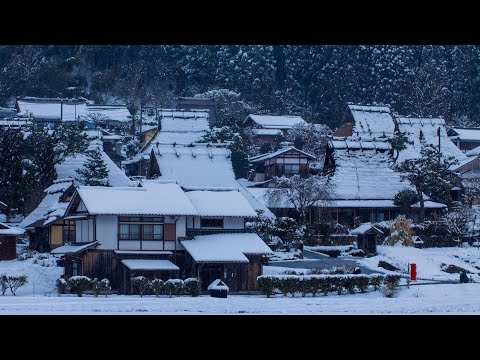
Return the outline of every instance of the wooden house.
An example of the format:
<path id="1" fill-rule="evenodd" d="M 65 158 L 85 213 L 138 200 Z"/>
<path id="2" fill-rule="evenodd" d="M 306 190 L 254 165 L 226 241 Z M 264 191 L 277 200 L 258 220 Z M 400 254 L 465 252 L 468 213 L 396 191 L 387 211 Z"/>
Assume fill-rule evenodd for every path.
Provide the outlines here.
<path id="1" fill-rule="evenodd" d="M 451 141 L 461 150 L 465 152 L 472 150 L 480 146 L 480 128 L 466 127 L 454 127 L 449 129 L 447 133 Z"/>
<path id="2" fill-rule="evenodd" d="M 278 146 L 278 145 L 287 131 L 295 125 L 306 125 L 307 123 L 299 116 L 292 116 L 284 115 L 278 116 L 249 114 L 244 121 L 245 126 L 252 128 L 255 138 L 256 143 L 260 145 L 263 143 L 267 143 L 274 147 Z"/>
<path id="3" fill-rule="evenodd" d="M 315 156 L 307 153 L 294 147 L 286 147 L 275 152 L 258 155 L 250 158 L 249 160 L 255 169 L 252 177 L 252 181 L 259 182 L 272 179 L 274 177 L 289 176 L 297 174 L 303 176 L 308 176 L 310 169 L 310 162 L 316 160 Z"/>
<path id="4" fill-rule="evenodd" d="M 18 237 L 24 234 L 25 230 L 18 228 L 12 227 L 4 223 L 0 223 L 0 260 L 12 260 L 16 259 L 16 243 Z"/>
<path id="5" fill-rule="evenodd" d="M 103 128 L 112 130 L 117 129 L 125 129 L 131 126 L 133 120 L 133 116 L 125 105 L 111 105 L 91 104 L 87 104 L 87 117 L 94 123 L 95 127 L 99 126 Z"/>
<path id="6" fill-rule="evenodd" d="M 245 220 L 258 216 L 255 211 L 239 191 L 197 191 L 185 192 L 175 183 L 145 181 L 142 187 L 129 188 L 79 187 L 70 202 L 65 219 L 75 220 L 76 243 L 52 250 L 52 254 L 64 254 L 65 277 L 69 277 L 75 274 L 93 277 L 107 277 L 120 292 L 127 293 L 131 291 L 130 278 L 136 274 L 166 279 L 171 276 L 182 277 L 199 276 L 206 281 L 219 273 L 202 272 L 200 264 L 209 263 L 208 269 L 214 268 L 223 270 L 222 278 L 233 285 L 233 291 L 250 290 L 256 289 L 256 276 L 261 274 L 261 257 L 272 252 L 257 235 L 246 233 Z M 253 255 L 250 261 L 245 262 L 245 256 L 240 260 L 241 266 L 237 264 L 240 254 L 234 259 L 228 256 L 228 250 L 238 236 L 245 240 L 245 246 L 238 251 Z M 212 247 L 203 244 L 202 240 L 211 236 L 221 236 L 222 243 Z M 225 256 L 209 261 L 205 259 L 225 252 Z M 188 248 L 195 243 L 193 253 Z M 241 272 L 231 274 L 236 269 L 242 269 Z M 202 254 L 202 258 L 196 257 L 198 253 Z M 244 278 L 246 272 L 251 275 Z"/>
<path id="7" fill-rule="evenodd" d="M 186 111 L 171 109 L 157 109 L 158 119 L 158 126 L 148 125 L 142 139 L 142 146 L 140 150 L 134 157 L 123 162 L 126 172 L 130 176 L 148 176 L 148 172 L 150 165 L 150 156 L 153 148 L 162 145 L 189 145 L 197 143 L 206 134 L 209 129 L 209 112 L 197 110 L 193 111 Z"/>
<path id="8" fill-rule="evenodd" d="M 177 110 L 179 111 L 206 110 L 208 113 L 209 126 L 214 127 L 218 120 L 218 116 L 216 103 L 213 98 L 207 98 L 185 97 L 177 97 Z"/>

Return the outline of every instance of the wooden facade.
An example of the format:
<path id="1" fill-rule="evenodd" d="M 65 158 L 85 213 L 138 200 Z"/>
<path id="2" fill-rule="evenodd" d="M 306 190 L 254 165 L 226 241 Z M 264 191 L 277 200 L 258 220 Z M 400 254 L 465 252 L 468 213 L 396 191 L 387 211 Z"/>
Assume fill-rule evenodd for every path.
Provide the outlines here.
<path id="1" fill-rule="evenodd" d="M 14 235 L 0 235 L 0 260 L 12 260 L 16 259 L 16 238 L 18 238 Z"/>

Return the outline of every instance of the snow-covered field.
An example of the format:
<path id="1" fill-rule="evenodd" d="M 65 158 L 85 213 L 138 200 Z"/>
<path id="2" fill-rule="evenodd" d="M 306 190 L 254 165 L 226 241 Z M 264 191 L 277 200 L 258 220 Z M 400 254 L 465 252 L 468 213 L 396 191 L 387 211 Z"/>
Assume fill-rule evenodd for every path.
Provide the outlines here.
<path id="1" fill-rule="evenodd" d="M 88 295 L 80 298 L 73 295 L 58 296 L 55 291 L 55 281 L 63 272 L 63 268 L 40 266 L 41 260 L 34 264 L 34 258 L 21 261 L 0 261 L 0 274 L 27 274 L 30 283 L 19 289 L 16 298 L 8 292 L 6 296 L 0 296 L 0 314 L 358 314 L 447 313 L 480 313 L 480 283 L 450 284 L 412 285 L 408 288 L 401 286 L 396 298 L 385 298 L 380 291 L 351 295 L 338 295 L 331 293 L 327 296 L 309 296 L 302 298 L 299 293 L 296 297 L 277 295 L 269 299 L 262 295 L 231 295 L 226 299 L 211 298 L 205 295 L 195 298 L 185 296 L 170 298 L 166 296 L 156 297 L 152 295 L 141 298 L 138 296 L 112 295 L 107 298 Z M 417 262 L 420 278 L 459 280 L 458 274 L 447 274 L 440 270 L 441 263 L 454 264 L 465 268 L 477 274 L 479 270 L 475 268 L 480 262 L 480 250 L 475 248 L 466 249 L 459 248 L 417 249 L 412 248 L 379 246 L 379 256 L 360 260 L 364 265 L 375 268 L 380 258 L 402 268 L 409 262 Z M 264 274 L 278 274 L 289 268 L 274 266 L 268 266 L 264 268 Z M 35 284 L 35 295 L 32 289 Z M 292 269 L 298 271 L 307 269 Z M 476 279 L 478 275 L 471 275 Z"/>
<path id="2" fill-rule="evenodd" d="M 387 270 L 378 267 L 378 261 L 384 260 L 398 268 L 400 268 L 402 272 L 407 273 L 408 263 L 415 263 L 417 266 L 417 277 L 423 279 L 446 280 L 459 280 L 459 273 L 450 274 L 441 270 L 449 265 L 453 265 L 458 266 L 470 272 L 469 277 L 471 276 L 474 281 L 480 282 L 480 249 L 475 247 L 465 248 L 456 247 L 452 248 L 431 248 L 419 249 L 411 247 L 397 246 L 377 246 L 378 255 L 373 257 L 361 259 L 357 261 L 362 265 L 381 272 L 388 272 Z"/>
<path id="3" fill-rule="evenodd" d="M 59 297 L 31 296 L 0 296 L 0 314 L 359 314 L 442 313 L 480 313 L 480 284 L 475 283 L 467 284 L 451 284 L 412 286 L 409 289 L 402 287 L 397 298 L 384 298 L 381 292 L 371 292 L 366 294 L 346 295 L 335 295 L 312 297 L 290 297 L 276 296 L 272 298 L 253 295 L 232 295 L 225 299 L 213 298 L 207 296 L 193 297 L 173 297 L 175 298 L 149 296 L 148 297 L 113 295 L 107 298 L 101 297 L 85 296 L 81 298 L 71 295 Z"/>

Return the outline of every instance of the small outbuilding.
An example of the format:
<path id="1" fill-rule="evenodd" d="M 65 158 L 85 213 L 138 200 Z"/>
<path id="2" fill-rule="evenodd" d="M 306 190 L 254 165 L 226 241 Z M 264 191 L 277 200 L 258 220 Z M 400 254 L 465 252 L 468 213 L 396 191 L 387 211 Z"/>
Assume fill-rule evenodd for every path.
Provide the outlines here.
<path id="1" fill-rule="evenodd" d="M 357 247 L 363 251 L 368 254 L 376 254 L 376 249 L 377 243 L 379 240 L 380 235 L 385 234 L 381 230 L 374 226 L 370 223 L 365 223 L 350 231 L 350 234 L 357 235 Z"/>
<path id="2" fill-rule="evenodd" d="M 3 223 L 0 223 L 0 260 L 12 260 L 16 259 L 16 243 L 18 236 L 25 234 L 25 230 L 18 228 L 12 227 Z"/>

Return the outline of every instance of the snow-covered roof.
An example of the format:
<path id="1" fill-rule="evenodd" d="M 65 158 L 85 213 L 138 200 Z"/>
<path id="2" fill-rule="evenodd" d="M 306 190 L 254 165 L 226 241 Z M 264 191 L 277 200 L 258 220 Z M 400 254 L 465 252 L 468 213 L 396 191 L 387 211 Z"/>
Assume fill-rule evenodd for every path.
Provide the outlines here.
<path id="1" fill-rule="evenodd" d="M 405 132 L 410 142 L 414 144 L 407 144 L 407 149 L 401 151 L 397 161 L 400 162 L 410 159 L 420 157 L 422 146 L 432 145 L 438 149 L 439 138 L 438 135 L 438 130 L 440 127 L 440 147 L 441 151 L 444 156 L 453 156 L 460 162 L 465 161 L 467 157 L 451 140 L 448 136 L 444 119 L 440 118 L 413 118 L 399 117 L 396 120 L 400 132 Z M 422 135 L 422 140 L 420 140 L 420 135 Z"/>
<path id="2" fill-rule="evenodd" d="M 374 229 L 382 234 L 383 234 L 383 231 L 374 226 L 369 222 L 368 223 L 364 223 L 359 226 L 356 228 L 351 230 L 350 233 L 351 234 L 355 235 L 355 234 L 359 235 L 364 234 L 369 231 L 369 230 Z"/>
<path id="3" fill-rule="evenodd" d="M 12 127 L 16 128 L 24 126 L 31 125 L 32 123 L 32 121 L 23 119 L 3 119 L 1 120 L 0 121 L 0 126 L 3 127 Z"/>
<path id="4" fill-rule="evenodd" d="M 258 136 L 274 136 L 283 135 L 282 131 L 279 129 L 253 129 L 253 133 Z"/>
<path id="5" fill-rule="evenodd" d="M 329 146 L 334 149 L 355 150 L 390 150 L 391 148 L 390 144 L 385 141 L 366 141 L 346 139 L 343 140 L 335 139 L 329 141 Z"/>
<path id="6" fill-rule="evenodd" d="M 412 187 L 407 182 L 401 181 L 400 174 L 392 169 L 393 165 L 393 161 L 388 151 L 380 151 L 367 149 L 361 150 L 352 150 L 335 148 L 332 155 L 335 163 L 335 168 L 331 180 L 335 187 L 336 199 L 355 200 L 393 200 L 396 193 L 403 189 Z"/>
<path id="7" fill-rule="evenodd" d="M 161 179 L 176 180 L 181 186 L 192 187 L 230 187 L 234 188 L 238 187 L 233 170 L 230 155 L 230 151 L 224 147 L 209 147 L 205 144 L 198 144 L 193 147 L 187 146 L 159 145 L 153 148 L 154 155 L 160 170 Z"/>
<path id="8" fill-rule="evenodd" d="M 21 235 L 25 233 L 25 230 L 20 228 L 13 227 L 6 224 L 0 222 L 0 235 Z"/>
<path id="9" fill-rule="evenodd" d="M 480 146 L 479 146 L 475 148 L 466 152 L 465 155 L 468 157 L 476 157 L 480 155 Z"/>
<path id="10" fill-rule="evenodd" d="M 192 204 L 178 184 L 169 183 L 165 184 L 153 183 L 145 183 L 143 187 L 110 187 L 88 186 L 80 186 L 77 191 L 85 206 L 90 214 L 101 215 L 198 215 Z"/>
<path id="11" fill-rule="evenodd" d="M 132 116 L 128 108 L 124 105 L 91 105 L 87 105 L 88 114 L 99 114 L 103 119 L 108 120 L 118 121 L 120 122 L 127 123 L 132 121 Z"/>
<path id="12" fill-rule="evenodd" d="M 266 218 L 274 220 L 276 217 L 268 208 L 264 203 L 260 201 L 250 193 L 247 190 L 239 181 L 238 183 L 238 189 L 247 200 L 254 209 L 260 213 L 260 217 L 262 218 Z"/>
<path id="13" fill-rule="evenodd" d="M 86 118 L 88 112 L 86 102 L 81 100 L 55 99 L 25 98 L 17 101 L 19 111 L 18 116 L 30 116 L 32 113 L 34 118 L 49 119 L 55 120 L 72 121 L 76 120 L 75 115 L 76 113 L 77 118 Z M 63 114 L 62 111 L 62 102 L 63 104 Z"/>
<path id="14" fill-rule="evenodd" d="M 239 191 L 192 191 L 185 193 L 195 207 L 199 216 L 220 216 L 243 217 L 255 217 L 258 215 L 249 203 Z"/>
<path id="15" fill-rule="evenodd" d="M 101 140 L 93 140 L 87 150 L 99 149 L 103 160 L 108 170 L 108 180 L 111 186 L 133 186 L 134 184 L 116 164 L 111 159 L 103 150 Z M 64 178 L 76 178 L 79 176 L 76 171 L 77 169 L 81 169 L 87 160 L 87 156 L 84 154 L 78 154 L 74 156 L 68 156 L 62 163 L 54 165 L 59 179 Z"/>
<path id="16" fill-rule="evenodd" d="M 229 287 L 220 279 L 216 279 L 208 286 L 207 290 L 225 290 L 229 291 Z"/>
<path id="17" fill-rule="evenodd" d="M 44 226 L 64 216 L 68 203 L 69 202 L 60 202 L 60 200 L 65 191 L 73 185 L 74 180 L 70 178 L 65 179 L 59 179 L 54 181 L 52 185 L 45 190 L 46 195 L 45 196 L 40 203 L 28 216 L 24 218 L 20 224 L 20 227 L 24 228 L 40 226 L 38 227 Z"/>
<path id="18" fill-rule="evenodd" d="M 435 202 L 430 200 L 425 200 L 424 202 L 424 206 L 425 208 L 436 209 L 440 209 L 447 208 L 447 205 L 440 203 Z M 420 207 L 420 202 L 418 202 L 412 205 L 411 206 L 411 207 L 418 208 Z"/>
<path id="19" fill-rule="evenodd" d="M 172 270 L 179 270 L 179 267 L 167 260 L 161 260 L 139 259 L 125 259 L 121 261 L 125 266 L 131 270 L 155 271 L 163 270 L 167 271 Z"/>
<path id="20" fill-rule="evenodd" d="M 58 254 L 77 253 L 83 251 L 92 247 L 98 246 L 99 245 L 98 241 L 94 241 L 86 244 L 76 245 L 64 245 L 56 248 L 51 251 L 51 254 Z"/>
<path id="21" fill-rule="evenodd" d="M 124 255 L 171 255 L 174 254 L 170 251 L 161 251 L 141 250 L 115 250 L 113 251 L 117 254 Z"/>
<path id="22" fill-rule="evenodd" d="M 306 125 L 307 123 L 299 116 L 291 116 L 283 115 L 279 116 L 265 115 L 259 115 L 251 114 L 246 118 L 245 123 L 249 118 L 256 124 L 265 129 L 291 129 L 294 125 L 299 124 Z"/>
<path id="23" fill-rule="evenodd" d="M 480 128 L 472 128 L 458 127 L 454 127 L 449 130 L 450 136 L 451 139 L 454 140 L 459 139 L 465 141 L 480 141 Z M 455 134 L 457 135 L 452 135 Z"/>
<path id="24" fill-rule="evenodd" d="M 363 106 L 350 104 L 348 107 L 354 119 L 354 125 L 352 133 L 363 138 L 364 137 L 378 138 L 383 136 L 390 137 L 394 135 L 395 125 L 388 106 Z"/>
<path id="25" fill-rule="evenodd" d="M 270 153 L 262 154 L 249 159 L 252 163 L 264 161 L 268 159 L 274 158 L 291 151 L 300 153 L 301 154 L 313 160 L 315 159 L 315 156 L 311 154 L 307 153 L 292 146 L 288 146 L 290 147 L 283 148 L 277 151 Z"/>
<path id="26" fill-rule="evenodd" d="M 269 247 L 265 243 L 257 234 L 251 233 L 236 233 L 234 234 L 221 234 L 197 236 L 192 240 L 184 240 L 182 243 L 188 253 L 191 255 L 195 262 L 235 262 L 248 263 L 249 261 L 245 255 L 264 255 L 273 253 Z"/>

